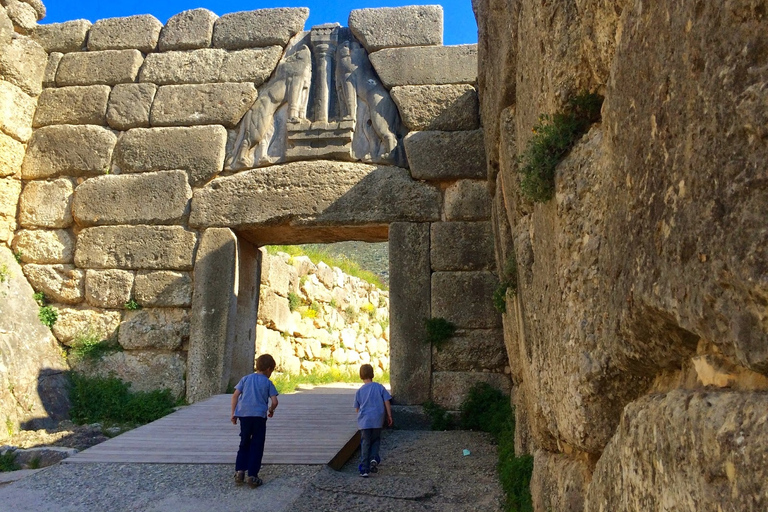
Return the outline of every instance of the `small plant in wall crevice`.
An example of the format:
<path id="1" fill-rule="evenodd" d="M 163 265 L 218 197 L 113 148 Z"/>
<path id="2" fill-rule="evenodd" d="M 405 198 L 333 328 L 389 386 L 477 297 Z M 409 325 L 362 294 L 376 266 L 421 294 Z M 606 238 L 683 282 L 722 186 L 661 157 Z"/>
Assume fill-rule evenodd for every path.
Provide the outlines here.
<path id="1" fill-rule="evenodd" d="M 425 342 L 435 346 L 439 350 L 455 333 L 457 328 L 454 324 L 442 317 L 437 317 L 424 320 L 426 332 L 426 337 Z"/>
<path id="2" fill-rule="evenodd" d="M 38 317 L 43 324 L 50 328 L 52 328 L 58 318 L 58 313 L 52 306 L 48 305 L 48 300 L 43 292 L 36 292 L 33 296 L 34 299 L 39 306 Z"/>
<path id="3" fill-rule="evenodd" d="M 135 311 L 140 309 L 143 307 L 134 299 L 130 299 L 129 301 L 124 304 L 124 308 L 127 310 L 131 311 Z"/>
<path id="4" fill-rule="evenodd" d="M 511 291 L 514 296 L 517 292 L 518 281 L 517 276 L 517 267 L 516 256 L 513 250 L 507 260 L 505 266 L 502 276 L 500 278 L 500 283 L 494 292 L 493 297 L 493 303 L 495 308 L 501 313 L 506 313 L 506 301 L 507 291 Z"/>

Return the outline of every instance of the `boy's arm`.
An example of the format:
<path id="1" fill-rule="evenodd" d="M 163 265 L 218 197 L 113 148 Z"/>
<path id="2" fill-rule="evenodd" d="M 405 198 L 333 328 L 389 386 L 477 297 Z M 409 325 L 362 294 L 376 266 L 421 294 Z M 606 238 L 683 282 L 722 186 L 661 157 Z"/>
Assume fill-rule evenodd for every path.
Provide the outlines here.
<path id="1" fill-rule="evenodd" d="M 390 400 L 385 400 L 384 403 L 387 416 L 387 423 L 390 428 L 393 424 L 393 420 L 390 402 Z"/>
<path id="2" fill-rule="evenodd" d="M 277 407 L 278 405 L 278 401 L 277 396 L 272 396 L 271 398 L 270 396 L 271 404 L 268 410 L 268 417 L 272 417 L 274 413 L 274 411 Z"/>
<path id="3" fill-rule="evenodd" d="M 233 394 L 232 396 L 231 403 L 231 421 L 233 424 L 237 424 L 237 419 L 235 416 L 235 411 L 238 400 L 239 397 L 241 393 L 240 391 L 236 389 Z"/>

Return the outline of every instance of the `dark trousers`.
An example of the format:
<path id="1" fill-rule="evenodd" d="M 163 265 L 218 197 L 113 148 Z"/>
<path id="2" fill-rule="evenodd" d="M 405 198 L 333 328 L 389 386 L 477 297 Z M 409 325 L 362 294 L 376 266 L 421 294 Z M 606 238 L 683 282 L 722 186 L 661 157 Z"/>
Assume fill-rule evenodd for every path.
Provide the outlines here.
<path id="1" fill-rule="evenodd" d="M 361 437 L 361 457 L 359 467 L 359 471 L 367 473 L 370 471 L 370 463 L 373 459 L 380 463 L 379 451 L 381 434 L 381 428 L 377 428 L 373 429 L 360 429 Z"/>
<path id="2" fill-rule="evenodd" d="M 239 417 L 241 431 L 240 435 L 241 439 L 236 459 L 236 471 L 243 471 L 247 470 L 249 476 L 258 476 L 262 461 L 265 443 L 266 427 L 266 422 L 267 418 L 261 417 Z"/>

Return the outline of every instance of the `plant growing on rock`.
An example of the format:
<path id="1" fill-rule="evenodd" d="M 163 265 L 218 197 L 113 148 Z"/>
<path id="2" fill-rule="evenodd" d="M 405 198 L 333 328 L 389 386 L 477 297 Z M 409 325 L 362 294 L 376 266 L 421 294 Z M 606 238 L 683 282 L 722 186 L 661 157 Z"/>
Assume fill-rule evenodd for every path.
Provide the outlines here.
<path id="1" fill-rule="evenodd" d="M 38 317 L 43 324 L 50 328 L 52 328 L 58 318 L 58 312 L 53 307 L 48 305 L 47 299 L 43 292 L 36 292 L 33 297 L 39 306 Z"/>
<path id="2" fill-rule="evenodd" d="M 296 310 L 303 305 L 303 300 L 299 295 L 294 292 L 289 292 L 288 296 L 289 306 L 290 311 L 292 312 Z"/>
<path id="3" fill-rule="evenodd" d="M 90 361 L 95 361 L 101 359 L 104 355 L 122 350 L 121 346 L 113 340 L 105 340 L 93 333 L 78 335 L 72 343 L 69 353 L 69 357 L 73 362 Z"/>
<path id="4" fill-rule="evenodd" d="M 135 311 L 140 309 L 143 307 L 134 299 L 130 299 L 129 301 L 124 304 L 124 308 L 127 310 L 131 311 Z"/>
<path id="5" fill-rule="evenodd" d="M 434 346 L 439 350 L 455 333 L 457 329 L 455 325 L 444 318 L 440 317 L 425 319 L 424 323 L 426 331 L 426 337 L 425 342 Z"/>
<path id="6" fill-rule="evenodd" d="M 14 253 L 13 253 L 15 260 L 16 258 L 17 263 L 21 264 L 22 262 L 22 260 L 23 252 L 20 250 Z"/>
<path id="7" fill-rule="evenodd" d="M 549 115 L 544 114 L 539 117 L 539 123 L 533 127 L 533 137 L 529 140 L 524 152 L 519 157 L 518 171 L 521 175 L 520 187 L 522 195 L 534 202 L 546 202 L 554 196 L 554 182 L 556 166 L 566 155 L 580 137 L 587 132 L 591 124 L 599 121 L 603 97 L 597 93 L 582 92 L 569 100 L 562 111 Z"/>
<path id="8" fill-rule="evenodd" d="M 16 454 L 15 450 L 8 449 L 4 453 L 0 454 L 0 472 L 7 472 L 14 471 L 20 469 L 20 466 L 16 462 Z"/>
<path id="9" fill-rule="evenodd" d="M 509 290 L 514 296 L 517 292 L 518 281 L 517 276 L 517 265 L 515 252 L 512 251 L 506 262 L 505 267 L 498 286 L 494 292 L 493 297 L 493 305 L 501 313 L 506 313 L 506 295 Z"/>
<path id="10" fill-rule="evenodd" d="M 11 274 L 7 266 L 8 265 L 2 264 L 4 265 L 0 265 L 0 283 L 3 283 L 10 279 L 11 275 Z"/>

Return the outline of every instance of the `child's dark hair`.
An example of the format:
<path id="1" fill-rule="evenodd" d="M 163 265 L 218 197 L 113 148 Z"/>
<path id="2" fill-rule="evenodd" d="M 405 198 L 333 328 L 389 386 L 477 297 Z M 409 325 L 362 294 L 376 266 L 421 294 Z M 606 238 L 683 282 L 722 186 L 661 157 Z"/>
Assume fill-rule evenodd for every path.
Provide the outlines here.
<path id="1" fill-rule="evenodd" d="M 362 364 L 359 371 L 360 378 L 364 380 L 367 379 L 373 379 L 374 375 L 374 371 L 372 366 L 369 364 Z"/>
<path id="2" fill-rule="evenodd" d="M 276 362 L 272 356 L 268 354 L 263 354 L 256 359 L 256 370 L 262 372 L 267 371 L 274 370 L 276 366 Z"/>

